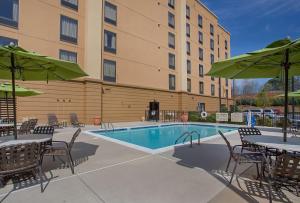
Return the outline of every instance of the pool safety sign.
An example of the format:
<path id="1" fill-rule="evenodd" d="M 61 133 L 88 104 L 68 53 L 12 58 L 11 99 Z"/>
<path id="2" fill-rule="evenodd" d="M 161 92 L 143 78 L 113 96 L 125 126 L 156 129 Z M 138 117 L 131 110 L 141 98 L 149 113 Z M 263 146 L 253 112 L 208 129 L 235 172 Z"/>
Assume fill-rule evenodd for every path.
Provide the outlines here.
<path id="1" fill-rule="evenodd" d="M 219 122 L 228 122 L 228 113 L 216 113 L 216 121 Z"/>
<path id="2" fill-rule="evenodd" d="M 243 122 L 243 113 L 231 113 L 231 122 Z"/>

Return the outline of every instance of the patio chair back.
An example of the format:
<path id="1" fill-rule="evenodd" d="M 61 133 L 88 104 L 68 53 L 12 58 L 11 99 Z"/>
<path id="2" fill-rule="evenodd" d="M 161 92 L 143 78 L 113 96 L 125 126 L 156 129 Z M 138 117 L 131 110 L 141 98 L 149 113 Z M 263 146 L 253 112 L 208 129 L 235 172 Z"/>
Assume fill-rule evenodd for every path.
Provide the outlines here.
<path id="1" fill-rule="evenodd" d="M 262 135 L 259 129 L 250 127 L 242 127 L 238 129 L 238 130 L 241 140 L 246 136 L 257 135 Z"/>
<path id="2" fill-rule="evenodd" d="M 59 124 L 57 117 L 55 114 L 50 113 L 49 115 L 48 113 L 48 125 L 53 126 L 58 126 Z"/>
<path id="3" fill-rule="evenodd" d="M 54 133 L 54 127 L 52 126 L 38 126 L 34 129 L 33 134 L 46 134 L 53 135 Z"/>
<path id="4" fill-rule="evenodd" d="M 219 130 L 218 131 L 218 132 L 224 140 L 229 150 L 231 158 L 232 156 L 233 158 L 233 149 L 230 143 L 223 133 Z"/>
<path id="5" fill-rule="evenodd" d="M 19 134 L 27 134 L 29 132 L 29 128 L 30 122 L 28 121 L 24 121 L 21 125 L 19 130 L 18 131 Z"/>
<path id="6" fill-rule="evenodd" d="M 29 130 L 28 128 L 29 131 L 34 130 L 37 124 L 38 120 L 39 119 L 29 119 Z"/>
<path id="7" fill-rule="evenodd" d="M 27 143 L 25 144 L 21 144 L 6 146 L 0 147 L 0 175 L 11 174 L 12 174 L 28 170 L 39 166 L 41 157 L 40 154 L 40 144 L 36 143 Z"/>
<path id="8" fill-rule="evenodd" d="M 284 181 L 289 181 L 287 180 L 299 182 L 298 183 L 299 185 L 300 181 L 300 157 L 293 154 L 286 154 L 286 153 L 277 157 L 273 171 L 272 169 L 272 174 L 273 178 L 277 179 L 281 179 Z"/>
<path id="9" fill-rule="evenodd" d="M 69 144 L 68 143 L 68 148 L 70 152 L 72 148 L 76 139 L 79 135 L 81 132 L 81 128 L 78 128 L 76 132 L 74 133 L 72 138 Z"/>
<path id="10" fill-rule="evenodd" d="M 71 113 L 70 116 L 71 124 L 73 125 L 77 125 L 79 122 L 78 118 L 76 113 Z"/>

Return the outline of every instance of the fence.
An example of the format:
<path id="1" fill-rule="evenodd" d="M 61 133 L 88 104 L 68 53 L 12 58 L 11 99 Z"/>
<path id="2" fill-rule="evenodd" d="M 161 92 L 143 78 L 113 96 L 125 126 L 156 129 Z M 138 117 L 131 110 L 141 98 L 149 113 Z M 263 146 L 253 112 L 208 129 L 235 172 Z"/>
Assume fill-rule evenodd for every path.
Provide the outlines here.
<path id="1" fill-rule="evenodd" d="M 185 112 L 187 111 L 166 110 L 163 110 L 155 112 L 157 115 L 156 119 L 151 119 L 151 115 L 149 118 L 149 111 L 145 111 L 145 119 L 148 120 L 155 120 L 163 122 L 181 122 L 182 120 L 182 115 L 188 113 L 188 121 L 193 122 L 207 122 L 216 123 L 216 112 L 207 112 L 207 117 L 205 118 L 202 117 L 200 112 L 193 111 Z M 253 117 L 254 116 L 256 121 L 256 125 L 260 126 L 277 127 L 283 127 L 284 123 L 284 114 L 280 113 L 253 113 Z M 288 113 L 288 124 L 291 125 L 295 125 L 300 127 L 300 112 L 295 112 L 293 113 Z M 219 123 L 223 123 L 238 124 L 245 125 L 246 121 L 247 113 L 243 113 L 243 122 L 232 122 L 231 116 L 231 112 L 228 112 L 228 121 L 226 122 L 217 122 Z"/>

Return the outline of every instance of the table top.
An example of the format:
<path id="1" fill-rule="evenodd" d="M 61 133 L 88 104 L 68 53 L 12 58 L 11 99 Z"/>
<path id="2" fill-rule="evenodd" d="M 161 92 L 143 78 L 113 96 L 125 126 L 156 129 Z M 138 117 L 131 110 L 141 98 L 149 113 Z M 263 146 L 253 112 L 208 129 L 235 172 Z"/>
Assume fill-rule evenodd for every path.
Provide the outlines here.
<path id="1" fill-rule="evenodd" d="M 20 144 L 24 144 L 28 143 L 35 142 L 41 143 L 50 141 L 51 140 L 53 136 L 48 134 L 32 134 L 28 135 L 19 135 L 17 140 L 14 139 L 14 136 L 8 136 L 0 137 L 0 147 L 4 146 Z"/>
<path id="2" fill-rule="evenodd" d="M 1 122 L 0 127 L 10 127 L 15 125 L 12 123 L 2 123 Z"/>
<path id="3" fill-rule="evenodd" d="M 300 137 L 288 137 L 286 142 L 283 141 L 283 137 L 278 136 L 264 135 L 253 135 L 249 136 L 246 136 L 242 139 L 253 144 L 271 148 L 276 148 L 276 149 L 289 151 L 300 152 Z"/>

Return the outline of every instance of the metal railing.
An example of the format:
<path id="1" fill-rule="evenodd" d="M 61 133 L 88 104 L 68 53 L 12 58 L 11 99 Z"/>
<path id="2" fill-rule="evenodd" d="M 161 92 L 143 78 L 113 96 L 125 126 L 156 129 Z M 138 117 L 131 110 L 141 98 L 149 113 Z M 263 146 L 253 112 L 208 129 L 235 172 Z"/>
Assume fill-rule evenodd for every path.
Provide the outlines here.
<path id="1" fill-rule="evenodd" d="M 106 129 L 104 130 L 108 130 L 112 129 L 114 131 L 115 130 L 113 124 L 111 122 L 107 122 L 107 123 L 102 122 L 101 124 L 101 128 Z"/>
<path id="2" fill-rule="evenodd" d="M 182 142 L 183 144 L 186 143 L 187 140 L 190 139 L 190 147 L 192 147 L 193 143 L 193 136 L 195 133 L 198 137 L 198 145 L 200 145 L 200 137 L 201 137 L 199 133 L 196 131 L 190 131 L 192 132 L 187 131 L 185 132 L 178 137 L 175 142 L 175 145 L 178 144 L 181 139 L 182 139 Z"/>

